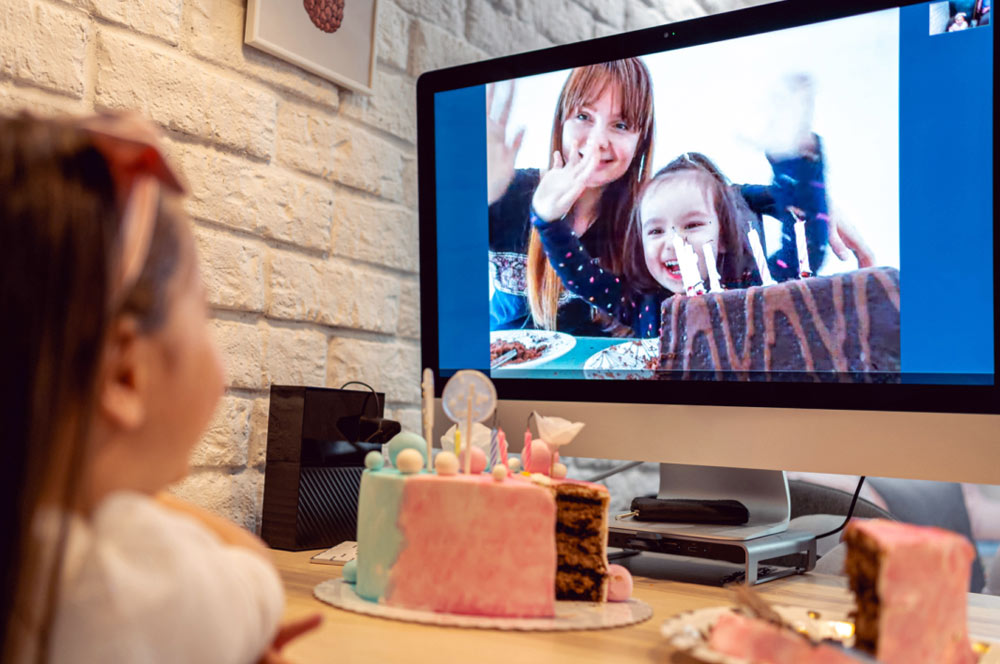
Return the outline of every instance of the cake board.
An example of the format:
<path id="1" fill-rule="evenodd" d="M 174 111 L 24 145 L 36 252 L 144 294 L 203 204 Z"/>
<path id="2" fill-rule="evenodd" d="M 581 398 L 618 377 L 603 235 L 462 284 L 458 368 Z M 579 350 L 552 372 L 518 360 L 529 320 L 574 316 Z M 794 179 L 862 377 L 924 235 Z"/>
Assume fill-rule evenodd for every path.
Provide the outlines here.
<path id="1" fill-rule="evenodd" d="M 652 608 L 644 602 L 634 598 L 624 602 L 611 602 L 555 601 L 556 616 L 549 618 L 527 618 L 495 617 L 439 613 L 391 606 L 366 600 L 357 595 L 353 586 L 340 579 L 331 579 L 317 585 L 314 589 L 314 596 L 319 600 L 338 608 L 370 616 L 429 625 L 510 631 L 565 631 L 598 630 L 626 626 L 641 623 L 653 616 Z"/>

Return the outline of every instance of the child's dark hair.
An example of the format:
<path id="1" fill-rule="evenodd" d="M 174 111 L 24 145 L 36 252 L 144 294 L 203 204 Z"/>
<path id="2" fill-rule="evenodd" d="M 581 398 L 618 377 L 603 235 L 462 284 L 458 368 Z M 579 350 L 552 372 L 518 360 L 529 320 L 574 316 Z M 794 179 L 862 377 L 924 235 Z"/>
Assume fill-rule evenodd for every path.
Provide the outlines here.
<path id="1" fill-rule="evenodd" d="M 658 186 L 667 179 L 679 173 L 694 173 L 703 175 L 709 187 L 715 212 L 720 224 L 719 242 L 720 246 L 716 248 L 717 266 L 723 285 L 728 288 L 744 287 L 754 282 L 756 267 L 746 233 L 753 223 L 754 215 L 738 190 L 709 158 L 698 152 L 688 152 L 676 158 L 658 171 L 645 183 L 631 214 L 625 238 L 625 253 L 624 274 L 630 287 L 639 292 L 654 292 L 662 288 L 650 274 L 646 266 L 642 240 L 640 212 L 641 202 L 651 189 Z"/>
<path id="2" fill-rule="evenodd" d="M 0 482 L 0 532 L 5 533 L 0 549 L 0 629 L 4 630 L 0 662 L 19 661 L 31 652 L 39 662 L 46 658 L 47 632 L 56 598 L 62 545 L 65 538 L 65 517 L 54 551 L 41 552 L 30 531 L 41 501 L 64 515 L 80 500 L 80 471 L 89 455 L 86 445 L 102 354 L 110 326 L 122 313 L 134 316 L 141 334 L 153 332 L 164 323 L 168 309 L 168 283 L 180 264 L 182 240 L 179 223 L 182 217 L 172 202 L 161 197 L 145 261 L 136 279 L 119 297 L 112 299 L 112 281 L 120 259 L 121 203 L 108 161 L 95 144 L 93 136 L 72 120 L 43 120 L 24 114 L 14 117 L 0 117 L 0 246 L 7 251 L 0 266 L 0 297 L 4 311 L 4 324 L 0 326 L 0 352 L 3 358 L 0 373 L 0 437 L 4 474 Z M 25 613 L 42 613 L 37 632 L 24 629 Z"/>

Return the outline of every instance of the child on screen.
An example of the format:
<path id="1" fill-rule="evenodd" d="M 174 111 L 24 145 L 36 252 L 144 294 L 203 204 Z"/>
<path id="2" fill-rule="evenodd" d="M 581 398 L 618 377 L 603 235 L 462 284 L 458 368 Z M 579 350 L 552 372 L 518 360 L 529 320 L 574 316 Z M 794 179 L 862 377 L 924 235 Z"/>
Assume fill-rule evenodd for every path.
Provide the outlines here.
<path id="1" fill-rule="evenodd" d="M 24 115 L 0 119 L 0 244 L 6 252 L 0 267 L 0 299 L 3 303 L 0 439 L 6 476 L 0 484 L 0 544 L 2 662 L 275 662 L 274 640 L 286 638 L 277 625 L 283 610 L 283 588 L 262 541 L 230 523 L 160 492 L 186 474 L 189 453 L 207 424 L 224 387 L 222 371 L 207 329 L 206 309 L 191 230 L 178 202 L 183 186 L 161 154 L 153 127 L 133 116 L 102 116 L 81 120 L 43 120 Z"/>

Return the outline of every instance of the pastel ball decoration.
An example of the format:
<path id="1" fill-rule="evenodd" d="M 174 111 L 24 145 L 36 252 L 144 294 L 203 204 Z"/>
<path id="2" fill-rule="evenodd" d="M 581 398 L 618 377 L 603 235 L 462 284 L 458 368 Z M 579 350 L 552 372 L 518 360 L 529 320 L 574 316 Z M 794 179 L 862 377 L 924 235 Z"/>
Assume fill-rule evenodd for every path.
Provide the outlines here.
<path id="1" fill-rule="evenodd" d="M 616 564 L 609 564 L 607 570 L 609 581 L 607 597 L 608 601 L 615 602 L 623 602 L 628 600 L 631 596 L 633 589 L 633 580 L 629 571 L 623 566 Z"/>
<path id="2" fill-rule="evenodd" d="M 343 581 L 349 584 L 355 584 L 357 580 L 357 560 L 349 560 L 344 566 L 342 570 L 342 577 Z"/>
<path id="3" fill-rule="evenodd" d="M 424 458 L 422 453 L 415 449 L 409 448 L 401 449 L 396 458 L 396 467 L 402 474 L 411 474 L 418 473 L 424 466 Z"/>
<path id="4" fill-rule="evenodd" d="M 380 470 L 384 464 L 384 459 L 381 452 L 372 450 L 366 455 L 364 460 L 364 464 L 366 468 L 372 471 Z"/>
<path id="5" fill-rule="evenodd" d="M 426 462 L 424 456 L 426 453 L 426 441 L 420 435 L 410 432 L 401 432 L 392 438 L 388 444 L 388 449 L 390 462 L 393 466 L 398 468 L 397 457 L 403 450 L 410 449 L 417 451 Z"/>
<path id="6" fill-rule="evenodd" d="M 458 458 L 453 452 L 447 451 L 442 451 L 435 457 L 435 468 L 438 474 L 444 476 L 448 476 L 457 474 L 459 465 Z"/>
<path id="7" fill-rule="evenodd" d="M 525 470 L 531 473 L 549 474 L 552 456 L 548 446 L 542 439 L 534 439 L 531 444 L 530 458 L 527 466 Z"/>
<path id="8" fill-rule="evenodd" d="M 507 476 L 507 468 L 501 464 L 497 464 L 499 465 L 494 466 L 491 472 L 493 479 L 498 482 L 502 482 L 506 480 Z"/>
<path id="9" fill-rule="evenodd" d="M 515 457 L 508 459 L 508 468 L 511 473 L 516 473 L 520 471 L 521 467 L 521 460 Z"/>
<path id="10" fill-rule="evenodd" d="M 487 463 L 486 453 L 481 449 L 475 446 L 471 447 L 472 452 L 471 467 L 471 474 L 480 474 L 485 470 Z M 460 453 L 459 458 L 460 468 L 465 468 L 465 458 L 470 448 L 466 447 Z"/>
<path id="11" fill-rule="evenodd" d="M 566 465 L 562 463 L 558 462 L 552 466 L 552 477 L 555 479 L 562 479 L 566 477 L 568 470 Z"/>

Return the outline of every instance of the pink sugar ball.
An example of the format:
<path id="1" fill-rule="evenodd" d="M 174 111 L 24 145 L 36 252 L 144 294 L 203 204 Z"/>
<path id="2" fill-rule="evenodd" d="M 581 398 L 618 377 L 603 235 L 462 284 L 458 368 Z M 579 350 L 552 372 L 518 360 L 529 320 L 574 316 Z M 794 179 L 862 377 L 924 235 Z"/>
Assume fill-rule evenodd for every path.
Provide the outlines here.
<path id="1" fill-rule="evenodd" d="M 531 473 L 539 473 L 548 475 L 552 461 L 550 449 L 544 441 L 540 439 L 534 439 L 531 444 L 531 450 L 529 466 L 523 469 Z"/>
<path id="2" fill-rule="evenodd" d="M 607 571 L 609 580 L 607 599 L 612 602 L 620 602 L 627 601 L 631 596 L 633 588 L 633 580 L 629 571 L 623 566 L 616 564 L 610 564 Z"/>
<path id="3" fill-rule="evenodd" d="M 485 470 L 487 463 L 486 455 L 483 450 L 477 447 L 472 447 L 471 474 L 477 474 L 481 473 Z M 464 472 L 465 466 L 465 459 L 469 448 L 461 449 L 459 457 L 459 468 L 460 472 Z"/>

